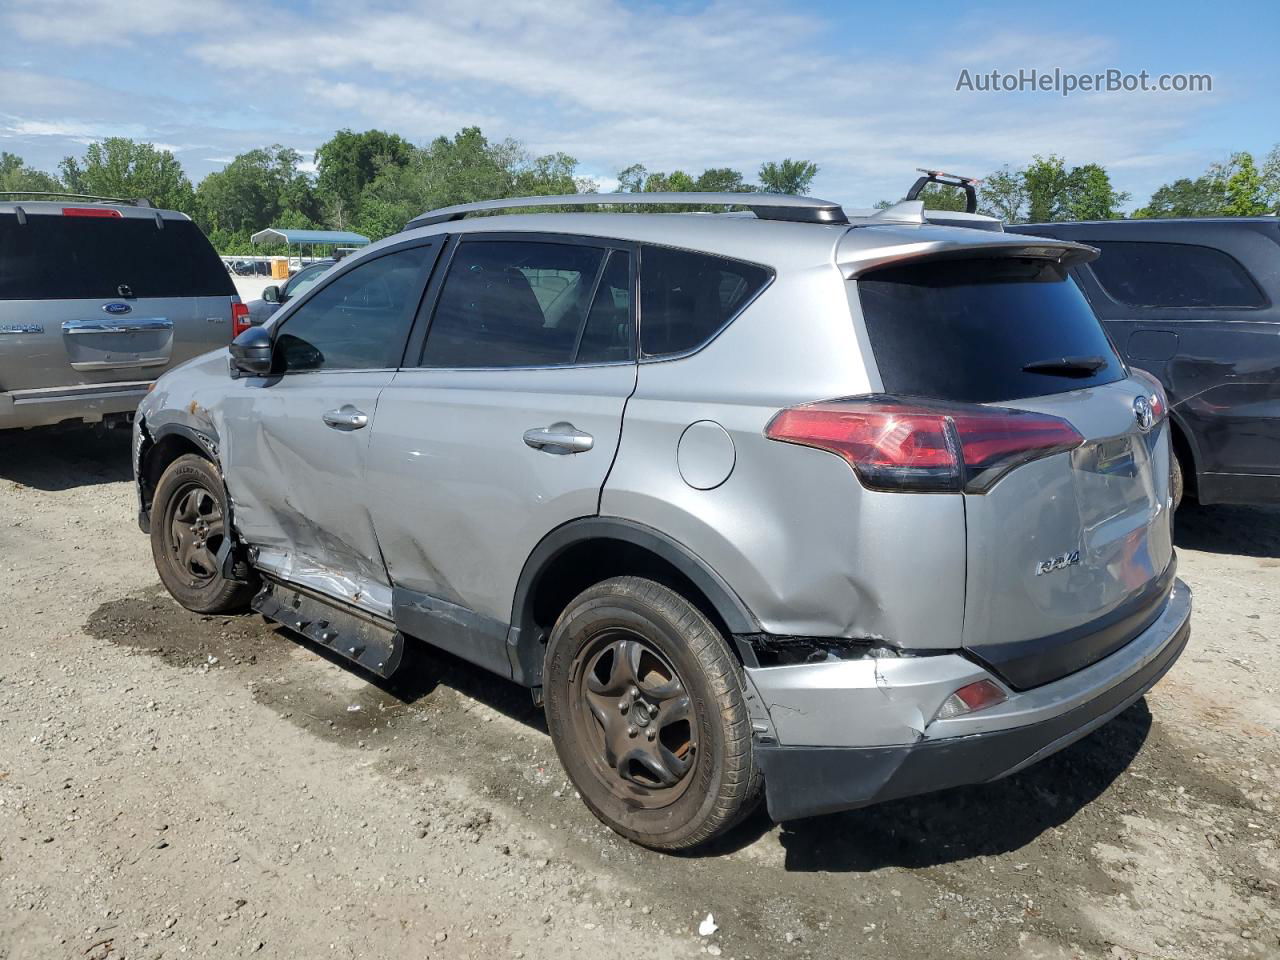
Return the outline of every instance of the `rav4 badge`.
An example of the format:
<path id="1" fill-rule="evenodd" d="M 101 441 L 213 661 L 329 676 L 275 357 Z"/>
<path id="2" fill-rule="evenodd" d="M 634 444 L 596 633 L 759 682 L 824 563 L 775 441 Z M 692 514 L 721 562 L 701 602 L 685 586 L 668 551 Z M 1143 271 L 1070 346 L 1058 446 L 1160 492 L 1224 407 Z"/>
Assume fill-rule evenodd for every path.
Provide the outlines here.
<path id="1" fill-rule="evenodd" d="M 1080 550 L 1075 550 L 1046 560 L 1040 561 L 1036 564 L 1035 575 L 1040 576 L 1080 563 Z"/>

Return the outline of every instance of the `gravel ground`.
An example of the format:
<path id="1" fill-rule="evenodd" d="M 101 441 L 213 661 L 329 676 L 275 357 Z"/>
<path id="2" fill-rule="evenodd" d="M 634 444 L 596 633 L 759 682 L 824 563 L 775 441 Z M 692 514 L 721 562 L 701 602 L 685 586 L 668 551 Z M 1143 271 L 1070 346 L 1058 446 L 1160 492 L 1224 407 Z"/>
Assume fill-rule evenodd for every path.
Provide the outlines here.
<path id="1" fill-rule="evenodd" d="M 1192 641 L 1178 665 L 1152 693 L 1107 727 L 1047 761 L 1006 781 L 778 827 L 758 815 L 701 856 L 661 857 L 622 842 L 594 821 L 567 784 L 529 694 L 442 654 L 416 649 L 401 681 L 380 684 L 256 617 L 199 617 L 179 609 L 158 586 L 146 540 L 135 527 L 126 435 L 44 434 L 0 436 L 0 958 L 232 957 L 528 957 L 602 956 L 774 958 L 1231 958 L 1280 956 L 1280 667 L 1274 654 L 1280 587 L 1280 510 L 1188 507 L 1178 518 L 1181 573 L 1197 594 Z M 720 929 L 704 938 L 697 926 L 709 912 Z"/>

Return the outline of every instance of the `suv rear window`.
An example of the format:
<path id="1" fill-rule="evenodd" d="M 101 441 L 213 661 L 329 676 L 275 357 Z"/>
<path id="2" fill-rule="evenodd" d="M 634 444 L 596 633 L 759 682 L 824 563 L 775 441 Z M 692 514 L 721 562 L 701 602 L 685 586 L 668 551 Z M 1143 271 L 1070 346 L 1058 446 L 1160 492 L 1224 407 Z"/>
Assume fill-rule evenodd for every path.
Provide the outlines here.
<path id="1" fill-rule="evenodd" d="M 1089 266 L 1106 293 L 1117 302 L 1132 306 L 1254 308 L 1266 306 L 1266 298 L 1246 269 L 1230 255 L 1215 248 L 1198 245 L 1155 242 L 1107 241 L 1086 241 L 1102 250 L 1102 256 Z"/>
<path id="2" fill-rule="evenodd" d="M 640 339 L 642 354 L 647 357 L 666 356 L 688 352 L 706 343 L 724 328 L 770 281 L 773 273 L 766 267 L 707 254 L 654 246 L 644 246 L 641 250 L 640 288 Z"/>
<path id="3" fill-rule="evenodd" d="M 163 230 L 157 228 L 154 218 L 75 217 L 28 213 L 26 224 L 19 224 L 15 214 L 0 214 L 0 300 L 107 299 L 122 297 L 122 285 L 136 298 L 212 296 L 231 296 L 235 290 L 228 273 L 206 237 L 192 221 L 165 218 Z"/>
<path id="4" fill-rule="evenodd" d="M 1076 284 L 1056 264 L 1019 259 L 924 262 L 875 271 L 857 281 L 866 328 L 886 392 L 958 402 L 991 403 L 1064 392 L 1123 379 L 1125 371 L 1110 342 Z M 1064 358 L 1100 358 L 1104 364 L 1094 372 L 1080 377 L 1024 370 L 1027 365 Z"/>

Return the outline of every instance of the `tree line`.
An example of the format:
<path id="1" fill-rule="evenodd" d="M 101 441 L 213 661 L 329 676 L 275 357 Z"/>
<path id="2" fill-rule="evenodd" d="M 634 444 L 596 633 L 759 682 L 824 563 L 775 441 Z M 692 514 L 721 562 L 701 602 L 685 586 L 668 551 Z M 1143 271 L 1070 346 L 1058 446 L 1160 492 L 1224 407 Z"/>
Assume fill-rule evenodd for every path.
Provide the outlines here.
<path id="1" fill-rule="evenodd" d="M 353 230 L 377 240 L 400 230 L 414 216 L 436 207 L 507 196 L 594 192 L 599 184 L 579 173 L 577 159 L 561 152 L 533 156 L 516 140 L 492 141 L 474 126 L 420 146 L 390 132 L 340 130 L 315 151 L 315 174 L 305 171 L 299 152 L 279 144 L 247 151 L 193 185 L 174 155 L 149 143 L 114 137 L 89 145 L 81 157 L 66 156 L 56 175 L 30 167 L 14 153 L 0 153 L 0 191 L 62 191 L 114 197 L 144 197 L 159 207 L 180 210 L 195 218 L 221 253 L 251 252 L 250 234 L 269 226 Z M 1011 223 L 1118 218 L 1131 195 L 1114 190 L 1106 168 L 1093 163 L 1069 167 L 1059 155 L 1037 156 L 1020 168 L 1005 166 L 981 180 L 978 209 Z M 1280 212 L 1280 148 L 1278 144 L 1258 163 L 1249 152 L 1238 152 L 1193 178 L 1181 178 L 1161 186 L 1131 217 L 1240 216 Z M 617 173 L 620 192 L 687 191 L 807 193 L 819 169 L 814 161 L 787 159 L 762 163 L 753 183 L 740 171 L 727 167 L 707 168 L 700 173 L 653 171 L 635 163 Z M 928 207 L 938 209 L 963 209 L 964 195 L 956 189 L 930 186 L 923 195 Z"/>

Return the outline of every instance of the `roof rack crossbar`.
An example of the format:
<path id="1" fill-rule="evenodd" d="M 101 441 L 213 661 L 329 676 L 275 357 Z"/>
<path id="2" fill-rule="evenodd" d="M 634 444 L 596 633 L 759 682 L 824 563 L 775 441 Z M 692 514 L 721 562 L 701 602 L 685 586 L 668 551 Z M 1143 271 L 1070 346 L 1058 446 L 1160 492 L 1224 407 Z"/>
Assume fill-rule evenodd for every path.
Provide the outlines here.
<path id="1" fill-rule="evenodd" d="M 966 213 L 976 213 L 978 208 L 976 187 L 980 179 L 946 173 L 942 171 L 916 168 L 923 175 L 919 177 L 908 191 L 904 199 L 910 201 L 917 200 L 924 189 L 929 183 L 958 188 L 964 191 L 966 198 Z"/>
<path id="2" fill-rule="evenodd" d="M 131 205 L 146 208 L 153 206 L 146 198 L 124 198 L 108 197 L 84 194 L 47 191 L 0 191 L 0 199 L 9 198 L 47 200 L 65 200 L 88 201 Z"/>
<path id="3" fill-rule="evenodd" d="M 509 198 L 461 204 L 426 212 L 410 221 L 406 229 L 415 228 L 463 219 L 472 214 L 507 209 L 553 206 L 577 207 L 622 205 L 627 206 L 652 206 L 693 205 L 746 207 L 760 219 L 811 223 L 846 224 L 849 220 L 839 204 L 814 198 L 779 194 L 715 192 L 655 192 L 649 193 L 575 194 Z"/>

